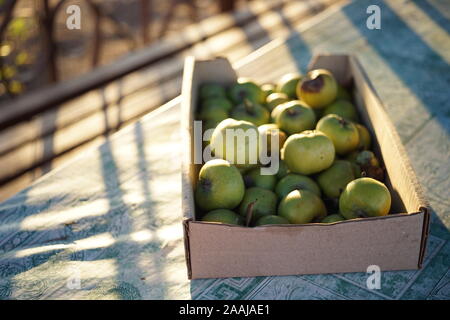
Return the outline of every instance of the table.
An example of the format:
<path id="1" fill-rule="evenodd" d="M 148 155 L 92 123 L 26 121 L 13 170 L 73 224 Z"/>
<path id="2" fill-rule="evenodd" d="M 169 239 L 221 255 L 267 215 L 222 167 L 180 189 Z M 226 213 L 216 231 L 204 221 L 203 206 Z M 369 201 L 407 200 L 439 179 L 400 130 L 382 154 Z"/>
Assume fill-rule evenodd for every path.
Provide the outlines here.
<path id="1" fill-rule="evenodd" d="M 434 211 L 424 267 L 417 271 L 383 272 L 380 290 L 368 290 L 365 284 L 368 275 L 364 273 L 271 277 L 213 279 L 189 281 L 186 276 L 181 224 L 180 133 L 179 128 L 180 98 L 175 99 L 110 137 L 101 145 L 85 152 L 68 164 L 52 171 L 32 185 L 0 205 L 0 299 L 348 299 L 450 299 L 450 164 L 450 71 L 450 6 L 437 1 L 391 1 L 360 0 L 325 12 L 293 31 L 288 39 L 275 41 L 236 65 L 240 75 L 253 77 L 262 82 L 276 80 L 284 73 L 296 70 L 305 71 L 312 54 L 327 52 L 352 52 L 357 54 L 386 107 L 406 147 L 409 157 Z M 366 29 L 366 7 L 371 4 L 380 5 L 382 14 L 381 30 Z"/>

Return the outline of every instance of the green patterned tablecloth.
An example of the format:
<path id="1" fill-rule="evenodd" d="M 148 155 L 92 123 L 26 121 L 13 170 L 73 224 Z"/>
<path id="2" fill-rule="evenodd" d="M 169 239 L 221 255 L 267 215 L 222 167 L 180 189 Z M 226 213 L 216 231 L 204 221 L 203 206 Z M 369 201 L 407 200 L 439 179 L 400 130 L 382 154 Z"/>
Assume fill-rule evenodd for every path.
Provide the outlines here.
<path id="1" fill-rule="evenodd" d="M 400 134 L 414 167 L 434 210 L 424 268 L 418 271 L 382 272 L 380 290 L 366 289 L 366 273 L 271 277 L 214 279 L 188 281 L 186 275 L 181 223 L 180 133 L 179 128 L 180 110 L 178 98 L 117 133 L 100 146 L 85 152 L 65 166 L 55 170 L 15 196 L 0 204 L 0 299 L 297 299 L 450 299 L 450 244 L 449 239 L 450 215 L 450 5 L 438 0 L 396 1 L 361 1 L 325 13 L 315 24 L 303 30 L 294 30 L 287 41 L 267 46 L 266 53 L 256 58 L 250 58 L 237 65 L 240 75 L 252 76 L 261 81 L 272 81 L 289 71 L 304 70 L 313 53 L 348 52 L 357 54 L 379 94 Z M 366 7 L 371 4 L 380 5 L 382 14 L 381 30 L 366 29 Z"/>

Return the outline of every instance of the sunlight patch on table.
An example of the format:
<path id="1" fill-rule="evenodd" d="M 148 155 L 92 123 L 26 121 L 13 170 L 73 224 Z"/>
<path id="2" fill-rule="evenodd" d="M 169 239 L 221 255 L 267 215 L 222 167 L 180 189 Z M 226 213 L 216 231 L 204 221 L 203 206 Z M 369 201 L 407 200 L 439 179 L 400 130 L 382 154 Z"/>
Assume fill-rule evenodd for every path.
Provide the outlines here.
<path id="1" fill-rule="evenodd" d="M 80 204 L 75 207 L 66 209 L 57 209 L 50 211 L 36 214 L 25 218 L 20 224 L 21 230 L 44 230 L 54 228 L 61 225 L 75 222 L 80 219 L 103 215 L 109 212 L 109 202 L 105 199 L 97 199 L 85 204 Z"/>
<path id="2" fill-rule="evenodd" d="M 63 244 L 57 244 L 55 245 L 41 246 L 19 250 L 15 252 L 11 252 L 12 256 L 16 258 L 21 258 L 37 254 L 39 254 L 56 250 L 63 250 L 69 247 L 69 245 Z M 10 255 L 8 254 L 4 257 L 9 257 Z"/>
<path id="3" fill-rule="evenodd" d="M 110 233 L 101 233 L 103 234 L 98 234 L 84 239 L 76 240 L 74 244 L 73 249 L 78 251 L 81 250 L 85 250 L 101 248 L 112 246 L 116 241 L 112 236 Z"/>
<path id="4" fill-rule="evenodd" d="M 183 232 L 182 226 L 180 221 L 180 223 L 176 223 L 171 225 L 160 227 L 157 231 L 156 229 L 156 234 L 157 238 L 164 242 L 168 241 L 167 242 L 176 240 L 182 238 Z"/>
<path id="5" fill-rule="evenodd" d="M 147 229 L 146 230 L 142 230 L 134 232 L 130 234 L 130 238 L 132 241 L 139 242 L 149 242 L 153 240 L 154 238 L 154 233 L 151 231 Z"/>

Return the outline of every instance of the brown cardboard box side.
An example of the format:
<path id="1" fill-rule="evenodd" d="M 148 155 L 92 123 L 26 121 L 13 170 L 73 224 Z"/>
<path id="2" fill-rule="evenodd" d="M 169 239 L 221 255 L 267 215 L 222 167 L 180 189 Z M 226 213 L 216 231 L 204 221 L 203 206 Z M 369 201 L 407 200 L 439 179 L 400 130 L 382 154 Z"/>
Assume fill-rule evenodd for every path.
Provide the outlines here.
<path id="1" fill-rule="evenodd" d="M 193 139 L 192 128 L 199 84 L 220 79 L 225 83 L 229 83 L 236 79 L 236 75 L 227 60 L 222 58 L 206 61 L 196 61 L 193 57 L 186 60 L 183 82 L 182 121 L 184 155 L 182 173 L 184 227 L 186 256 L 189 278 L 253 276 L 327 273 L 366 271 L 368 265 L 378 265 L 383 270 L 417 269 L 422 263 L 428 231 L 428 214 L 426 204 L 397 134 L 386 113 L 356 58 L 344 55 L 338 56 L 317 56 L 312 61 L 311 68 L 323 67 L 331 70 L 340 83 L 346 85 L 353 81 L 358 108 L 364 122 L 369 128 L 374 138 L 375 150 L 382 158 L 387 171 L 387 184 L 391 191 L 393 202 L 391 212 L 408 214 L 398 214 L 385 217 L 352 220 L 331 224 L 289 225 L 248 228 L 195 221 L 195 206 L 193 196 L 199 165 L 193 165 Z"/>

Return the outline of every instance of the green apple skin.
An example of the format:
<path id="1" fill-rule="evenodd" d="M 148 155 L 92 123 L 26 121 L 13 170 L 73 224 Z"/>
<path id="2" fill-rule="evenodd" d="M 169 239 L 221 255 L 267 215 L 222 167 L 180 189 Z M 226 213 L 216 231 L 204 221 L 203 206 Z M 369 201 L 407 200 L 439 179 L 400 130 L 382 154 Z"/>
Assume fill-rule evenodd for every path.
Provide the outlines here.
<path id="1" fill-rule="evenodd" d="M 281 179 L 286 176 L 289 172 L 288 168 L 286 164 L 283 160 L 279 159 L 279 169 L 276 176 L 278 178 L 276 179 Z"/>
<path id="2" fill-rule="evenodd" d="M 355 161 L 356 165 L 360 166 L 361 172 L 364 176 L 376 179 L 376 180 L 383 181 L 384 179 L 384 171 L 381 167 L 379 161 L 372 151 L 364 150 L 359 153 Z"/>
<path id="3" fill-rule="evenodd" d="M 227 160 L 232 163 L 242 172 L 258 166 L 259 146 L 259 137 L 258 128 L 252 123 L 245 121 L 241 121 L 229 118 L 224 120 L 217 125 L 212 134 L 211 141 L 211 149 L 216 157 Z M 240 141 L 235 141 L 232 145 L 233 149 L 231 150 L 227 150 L 227 129 L 235 130 L 242 129 L 244 134 L 248 134 L 248 138 L 245 138 L 244 143 L 237 143 Z M 243 163 L 237 163 L 240 155 L 244 155 Z M 256 155 L 256 159 L 251 158 L 249 154 Z"/>
<path id="4" fill-rule="evenodd" d="M 321 223 L 332 223 L 342 221 L 346 220 L 345 219 L 342 215 L 338 214 L 332 214 L 327 216 L 323 219 L 322 219 Z"/>
<path id="5" fill-rule="evenodd" d="M 318 183 L 325 196 L 331 199 L 338 198 L 349 182 L 353 181 L 355 177 L 352 165 L 349 161 L 343 160 L 335 160 L 332 166 L 319 174 L 317 178 Z"/>
<path id="6" fill-rule="evenodd" d="M 355 179 L 360 178 L 361 176 L 361 166 L 356 163 L 356 159 L 359 153 L 360 152 L 356 150 L 349 153 L 349 154 L 345 156 L 345 160 L 349 161 L 351 163 Z"/>
<path id="7" fill-rule="evenodd" d="M 200 88 L 200 100 L 204 100 L 212 98 L 225 98 L 226 96 L 226 91 L 224 87 L 218 84 L 210 83 L 205 83 L 207 84 L 203 84 Z"/>
<path id="8" fill-rule="evenodd" d="M 362 171 L 360 166 L 354 162 L 350 162 L 352 166 L 353 172 L 355 179 L 360 178 L 362 177 L 361 172 Z"/>
<path id="9" fill-rule="evenodd" d="M 319 187 L 314 180 L 306 176 L 301 175 L 297 174 L 289 173 L 284 177 L 280 180 L 278 182 L 275 187 L 275 191 L 279 198 L 284 198 L 288 194 L 294 190 L 307 190 L 312 192 L 320 197 L 321 195 L 321 191 Z"/>
<path id="10" fill-rule="evenodd" d="M 278 127 L 289 135 L 302 132 L 306 130 L 314 129 L 316 122 L 316 117 L 314 111 L 308 106 L 302 102 L 298 100 L 294 100 L 288 102 L 281 105 L 282 109 L 277 115 L 275 121 Z"/>
<path id="11" fill-rule="evenodd" d="M 322 220 L 327 214 L 326 208 L 322 200 L 315 194 L 307 190 L 294 190 L 281 200 L 278 209 L 278 215 L 284 217 L 292 224 L 304 224 L 312 222 L 317 219 Z"/>
<path id="12" fill-rule="evenodd" d="M 289 99 L 287 95 L 283 93 L 276 92 L 271 94 L 266 98 L 266 105 L 269 110 L 272 111 L 279 105 L 289 101 Z"/>
<path id="13" fill-rule="evenodd" d="M 232 110 L 233 106 L 233 105 L 229 99 L 223 97 L 219 97 L 217 98 L 210 98 L 203 101 L 202 101 L 201 105 L 201 109 L 208 108 L 214 105 L 220 107 L 227 112 L 229 112 Z"/>
<path id="14" fill-rule="evenodd" d="M 261 86 L 261 88 L 264 93 L 266 97 L 266 98 L 271 94 L 275 92 L 276 92 L 276 87 L 275 85 L 270 83 L 266 83 Z"/>
<path id="15" fill-rule="evenodd" d="M 244 197 L 239 207 L 239 214 L 244 217 L 246 217 L 248 208 L 251 203 L 254 203 L 252 214 L 252 223 L 256 222 L 260 217 L 268 215 L 275 215 L 277 210 L 276 206 L 277 204 L 277 197 L 274 192 L 266 189 L 255 187 L 246 189 Z"/>
<path id="16" fill-rule="evenodd" d="M 339 99 L 343 99 L 347 100 L 351 102 L 352 101 L 352 97 L 348 90 L 342 86 L 338 83 L 337 88 L 337 93 L 336 100 Z"/>
<path id="17" fill-rule="evenodd" d="M 232 209 L 238 206 L 244 197 L 245 187 L 243 179 L 238 169 L 227 161 L 222 159 L 213 159 L 204 164 L 199 173 L 199 178 L 195 193 L 195 199 L 198 206 L 202 209 L 208 211 L 216 209 Z"/>
<path id="18" fill-rule="evenodd" d="M 342 99 L 338 99 L 326 106 L 324 110 L 323 109 L 322 117 L 327 115 L 330 114 L 335 114 L 349 121 L 351 121 L 355 122 L 359 121 L 359 117 L 357 112 L 356 109 L 352 103 L 347 100 Z"/>
<path id="19" fill-rule="evenodd" d="M 337 154 L 342 156 L 347 154 L 353 151 L 358 147 L 359 143 L 359 135 L 358 130 L 354 124 L 337 115 L 333 114 L 329 114 L 319 120 L 315 129 L 323 133 L 331 139 L 334 145 Z"/>
<path id="20" fill-rule="evenodd" d="M 350 182 L 342 193 L 339 200 L 339 212 L 347 219 L 351 219 L 365 217 L 371 217 L 384 216 L 388 214 L 391 206 L 391 196 L 389 190 L 383 183 L 371 178 L 363 177 Z"/>
<path id="21" fill-rule="evenodd" d="M 244 177 L 244 181 L 247 188 L 253 187 L 257 187 L 273 191 L 277 182 L 277 179 L 275 175 L 262 175 L 261 173 L 261 169 L 259 168 L 255 168 L 246 173 Z"/>
<path id="22" fill-rule="evenodd" d="M 359 141 L 358 150 L 366 150 L 370 149 L 371 145 L 371 136 L 367 128 L 361 124 L 355 123 L 356 128 L 357 126 L 359 137 Z"/>
<path id="23" fill-rule="evenodd" d="M 277 85 L 276 91 L 282 93 L 286 95 L 291 99 L 295 99 L 297 98 L 296 94 L 296 90 L 297 86 L 301 79 L 302 78 L 300 74 L 292 73 L 288 73 L 283 76 L 280 80 Z"/>
<path id="24" fill-rule="evenodd" d="M 298 134 L 291 135 L 286 141 L 281 153 L 283 161 L 285 162 L 290 172 L 304 175 L 308 175 L 320 172 L 330 167 L 334 161 L 335 155 L 335 149 L 332 141 L 323 133 L 313 130 L 309 130 Z"/>
<path id="25" fill-rule="evenodd" d="M 287 219 L 277 215 L 268 215 L 262 217 L 256 221 L 255 226 L 272 225 L 286 224 L 290 224 L 288 220 Z"/>
<path id="26" fill-rule="evenodd" d="M 241 120 L 250 122 L 257 126 L 261 125 L 266 124 L 270 121 L 270 113 L 266 108 L 259 104 L 253 103 L 248 100 L 236 106 L 231 112 L 231 117 L 237 120 Z"/>
<path id="27" fill-rule="evenodd" d="M 202 221 L 209 222 L 223 223 L 225 224 L 242 225 L 242 227 L 245 223 L 243 217 L 230 210 L 226 209 L 217 209 L 209 212 L 202 217 Z"/>
<path id="28" fill-rule="evenodd" d="M 275 123 L 276 121 L 276 119 L 278 115 L 282 111 L 284 107 L 284 103 L 282 104 L 280 104 L 274 108 L 271 112 L 270 117 L 272 122 Z"/>
<path id="29" fill-rule="evenodd" d="M 274 152 L 279 152 L 283 146 L 286 140 L 287 136 L 283 131 L 278 128 L 276 124 L 265 124 L 258 127 L 260 142 L 261 143 L 260 148 L 261 152 L 264 152 L 264 150 L 270 151 L 266 154 L 272 154 L 272 149 L 272 137 L 278 137 L 278 149 L 273 150 Z"/>
<path id="30" fill-rule="evenodd" d="M 209 120 L 217 122 L 219 122 L 225 119 L 229 118 L 229 113 L 219 105 L 215 105 L 211 104 L 202 108 L 199 115 L 199 119 L 206 121 Z"/>
<path id="31" fill-rule="evenodd" d="M 357 164 L 361 166 L 376 166 L 376 167 L 380 165 L 378 160 L 373 152 L 368 150 L 364 150 L 358 154 L 355 161 L 356 163 Z"/>
<path id="32" fill-rule="evenodd" d="M 298 99 L 303 101 L 312 108 L 322 108 L 334 101 L 336 99 L 337 93 L 338 88 L 337 83 L 333 75 L 328 71 L 324 69 L 316 69 L 307 73 L 307 74 L 298 84 L 296 90 Z"/>
<path id="33" fill-rule="evenodd" d="M 235 84 L 230 87 L 229 92 L 229 96 L 234 103 L 237 104 L 244 102 L 245 98 L 256 104 L 265 104 L 266 94 L 256 83 L 251 80 L 247 78 L 239 78 Z"/>
<path id="34" fill-rule="evenodd" d="M 356 164 L 356 159 L 358 155 L 360 152 L 361 151 L 355 150 L 349 153 L 344 157 L 346 161 L 347 160 L 351 162 L 355 162 Z"/>

